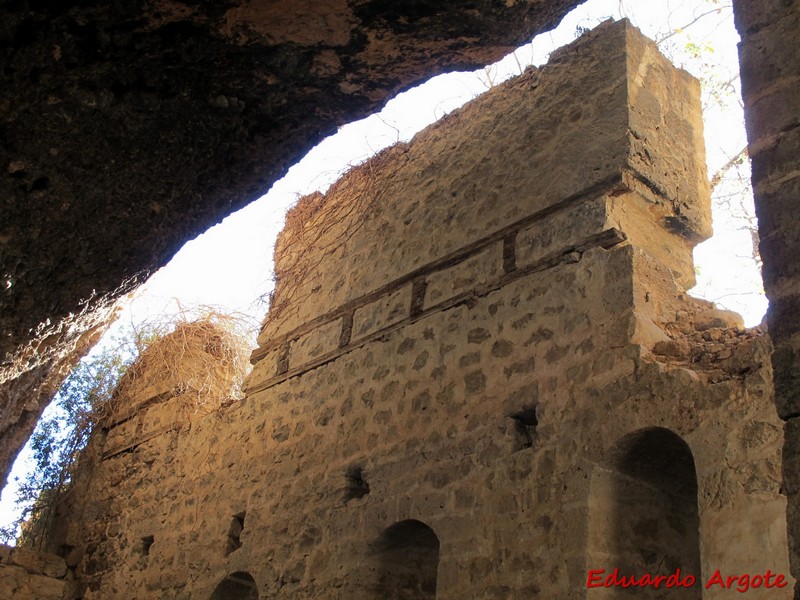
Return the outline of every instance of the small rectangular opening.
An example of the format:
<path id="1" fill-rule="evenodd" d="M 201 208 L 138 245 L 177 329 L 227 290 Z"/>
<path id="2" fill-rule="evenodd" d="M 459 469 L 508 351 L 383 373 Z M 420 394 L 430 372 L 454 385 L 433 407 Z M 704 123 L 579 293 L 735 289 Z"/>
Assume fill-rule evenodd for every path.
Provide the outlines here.
<path id="1" fill-rule="evenodd" d="M 345 498 L 345 503 L 352 499 L 359 499 L 369 494 L 371 488 L 365 478 L 363 467 L 355 465 L 347 468 L 345 475 L 346 479 Z"/>
<path id="2" fill-rule="evenodd" d="M 229 529 L 226 549 L 225 554 L 227 556 L 242 546 L 241 538 L 240 537 L 244 527 L 245 518 L 246 512 L 243 511 L 233 516 L 231 522 Z"/>
<path id="3" fill-rule="evenodd" d="M 154 542 L 154 536 L 150 535 L 149 536 L 145 536 L 141 538 L 141 556 L 147 556 L 150 554 L 150 550 Z"/>

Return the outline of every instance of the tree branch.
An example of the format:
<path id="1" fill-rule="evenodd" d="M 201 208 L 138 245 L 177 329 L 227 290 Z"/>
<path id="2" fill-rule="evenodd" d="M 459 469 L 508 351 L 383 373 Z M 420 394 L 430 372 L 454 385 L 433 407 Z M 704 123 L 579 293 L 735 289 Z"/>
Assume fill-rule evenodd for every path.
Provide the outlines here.
<path id="1" fill-rule="evenodd" d="M 697 16 L 691 21 L 682 27 L 677 28 L 657 40 L 655 45 L 660 46 L 665 41 L 693 25 L 701 19 L 711 14 L 721 12 L 723 9 L 732 8 L 732 5 L 724 5 L 705 12 Z"/>
<path id="2" fill-rule="evenodd" d="M 720 183 L 727 172 L 736 165 L 741 164 L 748 155 L 748 146 L 744 146 L 739 152 L 725 163 L 710 179 L 710 188 L 712 192 L 719 183 Z"/>

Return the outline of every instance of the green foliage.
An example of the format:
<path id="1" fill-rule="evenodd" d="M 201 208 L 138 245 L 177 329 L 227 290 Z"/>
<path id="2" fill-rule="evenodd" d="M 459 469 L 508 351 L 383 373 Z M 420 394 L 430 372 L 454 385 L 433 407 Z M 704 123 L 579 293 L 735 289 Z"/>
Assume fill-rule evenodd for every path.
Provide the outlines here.
<path id="1" fill-rule="evenodd" d="M 701 42 L 699 43 L 691 40 L 685 43 L 684 50 L 687 55 L 696 60 L 702 59 L 705 53 L 706 54 L 714 53 L 714 48 L 709 42 Z"/>
<path id="2" fill-rule="evenodd" d="M 81 452 L 87 445 L 95 424 L 103 417 L 113 413 L 112 396 L 125 393 L 126 383 L 147 381 L 146 369 L 153 369 L 162 374 L 183 365 L 180 360 L 188 354 L 191 334 L 213 344 L 201 352 L 210 362 L 195 361 L 200 371 L 184 374 L 192 380 L 197 397 L 209 392 L 221 370 L 230 376 L 229 381 L 240 386 L 246 372 L 257 325 L 241 315 L 224 315 L 212 307 L 199 307 L 191 311 L 183 311 L 177 315 L 166 315 L 158 320 L 140 324 L 138 328 L 101 341 L 101 347 L 77 364 L 41 418 L 26 447 L 31 456 L 24 476 L 16 479 L 19 487 L 15 501 L 20 516 L 7 527 L 0 527 L 0 542 L 11 543 L 32 547 L 40 546 L 53 521 L 56 510 L 71 482 Z M 125 382 L 118 386 L 126 372 Z"/>
<path id="3" fill-rule="evenodd" d="M 15 504 L 23 510 L 16 521 L 0 530 L 0 540 L 10 544 L 19 536 L 19 545 L 36 545 L 37 533 L 45 530 L 51 521 L 56 504 L 69 484 L 75 463 L 81 450 L 85 447 L 103 405 L 110 399 L 116 384 L 136 355 L 132 344 L 126 343 L 102 351 L 82 360 L 71 373 L 39 422 L 29 441 L 32 464 L 24 480 L 20 481 Z"/>

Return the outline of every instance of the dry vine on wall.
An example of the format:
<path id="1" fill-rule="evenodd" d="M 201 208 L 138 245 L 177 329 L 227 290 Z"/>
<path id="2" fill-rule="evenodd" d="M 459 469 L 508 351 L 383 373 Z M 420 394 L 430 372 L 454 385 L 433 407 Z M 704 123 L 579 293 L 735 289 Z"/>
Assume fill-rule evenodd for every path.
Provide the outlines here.
<path id="1" fill-rule="evenodd" d="M 184 313 L 157 323 L 149 323 L 116 339 L 102 350 L 78 363 L 54 399 L 54 408 L 39 423 L 30 440 L 32 468 L 19 482 L 16 503 L 21 512 L 16 521 L 0 531 L 0 541 L 31 547 L 41 547 L 52 524 L 56 507 L 67 491 L 89 437 L 97 424 L 113 422 L 137 395 L 165 380 L 170 382 L 171 393 L 181 396 L 180 412 L 187 415 L 212 413 L 242 397 L 242 383 L 250 368 L 249 359 L 255 327 L 249 317 L 223 314 L 206 308 L 200 315 Z"/>

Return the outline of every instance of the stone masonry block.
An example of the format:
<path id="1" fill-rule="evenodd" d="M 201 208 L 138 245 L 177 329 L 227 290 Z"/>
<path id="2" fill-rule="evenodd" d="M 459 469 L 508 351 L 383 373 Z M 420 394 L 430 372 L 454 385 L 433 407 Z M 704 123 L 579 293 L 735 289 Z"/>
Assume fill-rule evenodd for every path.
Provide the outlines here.
<path id="1" fill-rule="evenodd" d="M 178 425 L 181 421 L 186 419 L 185 412 L 194 410 L 192 403 L 193 398 L 190 394 L 189 396 L 178 396 L 171 398 L 167 401 L 149 406 L 145 412 L 140 416 L 140 423 L 139 438 L 144 439 Z"/>
<path id="2" fill-rule="evenodd" d="M 781 229 L 771 232 L 760 239 L 759 247 L 764 266 L 762 273 L 765 287 L 769 292 L 771 299 L 776 300 L 788 290 L 800 291 L 800 261 L 795 260 L 800 254 L 800 219 L 796 213 L 790 213 L 784 216 L 784 225 Z"/>
<path id="3" fill-rule="evenodd" d="M 783 78 L 796 76 L 800 62 L 800 10 L 795 9 L 786 12 L 777 20 L 755 33 L 744 36 L 739 46 L 739 53 L 741 68 L 742 90 L 746 105 L 750 103 L 747 98 L 754 94 L 759 94 L 768 88 L 774 86 L 775 82 Z"/>
<path id="4" fill-rule="evenodd" d="M 625 233 L 631 244 L 642 249 L 662 265 L 670 270 L 675 280 L 684 290 L 695 286 L 695 277 L 693 255 L 694 243 L 688 243 L 681 233 L 672 228 L 669 221 L 672 217 L 668 212 L 660 211 L 647 196 L 637 191 L 614 195 L 609 198 L 609 220 L 611 225 Z M 653 221 L 660 221 L 664 226 L 659 228 L 653 225 Z"/>
<path id="5" fill-rule="evenodd" d="M 777 346 L 788 340 L 795 338 L 800 332 L 800 293 L 790 293 L 772 298 L 770 304 L 767 315 L 769 324 L 770 336 Z"/>
<path id="6" fill-rule="evenodd" d="M 289 369 L 297 368 L 312 360 L 337 349 L 339 345 L 342 327 L 342 318 L 340 317 L 316 327 L 296 340 L 291 344 L 289 356 Z"/>
<path id="7" fill-rule="evenodd" d="M 516 264 L 518 268 L 524 268 L 554 253 L 579 244 L 590 236 L 602 232 L 608 219 L 606 197 L 600 196 L 583 202 L 576 206 L 570 206 L 555 213 L 520 230 L 516 239 Z"/>
<path id="8" fill-rule="evenodd" d="M 380 297 L 374 301 L 356 310 L 354 315 L 352 340 L 355 341 L 401 320 L 409 315 L 412 287 L 410 283 L 393 292 Z"/>
<path id="9" fill-rule="evenodd" d="M 655 198 L 671 216 L 672 225 L 681 229 L 681 234 L 697 243 L 711 236 L 710 193 L 706 167 L 699 83 L 685 71 L 675 68 L 658 50 L 654 43 L 628 25 L 626 31 L 628 76 L 628 96 L 629 110 L 627 127 L 629 131 L 628 164 L 664 198 Z"/>
<path id="10" fill-rule="evenodd" d="M 775 88 L 763 95 L 755 95 L 751 105 L 747 107 L 746 127 L 749 140 L 753 143 L 752 153 L 756 154 L 769 139 L 782 132 L 787 131 L 800 125 L 800 109 L 797 104 L 797 99 L 800 95 L 800 78 L 787 78 L 777 84 Z M 797 68 L 800 72 L 800 64 Z"/>
<path id="11" fill-rule="evenodd" d="M 787 179 L 794 176 L 797 171 L 797 158 L 800 154 L 800 126 L 777 136 L 768 146 L 760 148 L 752 157 L 752 179 L 756 200 L 765 192 L 773 192 L 779 189 Z"/>
<path id="12" fill-rule="evenodd" d="M 503 241 L 498 241 L 479 253 L 447 269 L 435 272 L 428 276 L 424 302 L 424 308 L 428 308 L 434 305 L 445 301 L 459 294 L 470 290 L 478 286 L 498 279 L 503 273 Z"/>
<path id="13" fill-rule="evenodd" d="M 777 344 L 773 353 L 772 358 L 775 386 L 775 403 L 779 416 L 786 419 L 790 416 L 800 415 L 800 375 L 797 370 L 800 363 L 800 345 L 796 339 L 795 342 L 788 341 L 784 343 Z M 800 483 L 794 490 L 788 493 L 800 493 Z M 800 454 L 800 436 L 797 438 L 797 449 Z"/>
<path id="14" fill-rule="evenodd" d="M 28 572 L 32 574 L 38 574 L 50 577 L 63 578 L 66 574 L 66 565 L 63 559 L 56 555 L 24 548 L 16 548 L 11 552 L 9 563 L 22 567 Z"/>
<path id="15" fill-rule="evenodd" d="M 767 186 L 756 186 L 755 193 L 758 199 L 756 206 L 756 212 L 758 219 L 758 226 L 761 237 L 766 237 L 782 227 L 797 227 L 797 221 L 792 217 L 800 206 L 800 171 L 795 175 L 782 179 L 779 185 Z"/>
<path id="16" fill-rule="evenodd" d="M 34 575 L 30 577 L 29 588 L 32 593 L 32 598 L 39 600 L 62 600 L 65 591 L 66 585 L 64 580 L 38 575 Z"/>
<path id="17" fill-rule="evenodd" d="M 129 404 L 130 408 L 135 411 L 136 407 L 147 403 L 158 397 L 169 395 L 179 383 L 176 377 L 172 376 L 167 376 L 153 382 L 149 385 L 137 386 L 135 393 L 131 397 Z"/>
<path id="18" fill-rule="evenodd" d="M 260 360 L 254 365 L 253 369 L 246 379 L 244 386 L 245 389 L 255 388 L 276 376 L 279 372 L 279 361 L 283 354 L 283 348 L 279 346 L 273 348 Z"/>
<path id="19" fill-rule="evenodd" d="M 105 454 L 112 454 L 118 450 L 126 447 L 132 443 L 135 439 L 137 434 L 139 422 L 138 416 L 118 424 L 110 428 L 108 434 L 104 448 Z"/>

